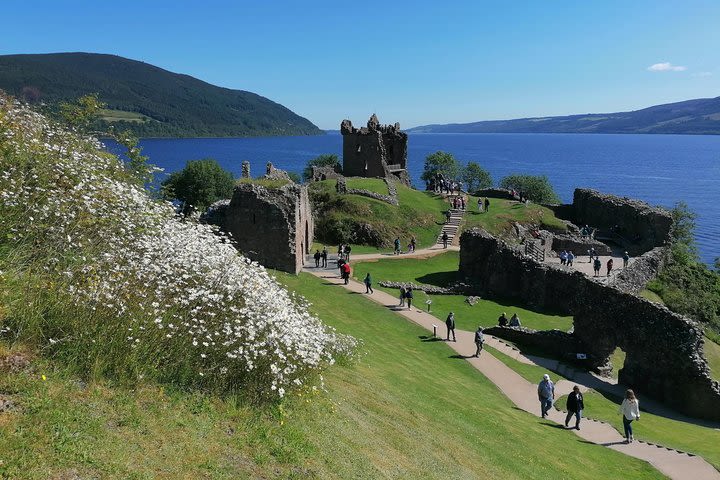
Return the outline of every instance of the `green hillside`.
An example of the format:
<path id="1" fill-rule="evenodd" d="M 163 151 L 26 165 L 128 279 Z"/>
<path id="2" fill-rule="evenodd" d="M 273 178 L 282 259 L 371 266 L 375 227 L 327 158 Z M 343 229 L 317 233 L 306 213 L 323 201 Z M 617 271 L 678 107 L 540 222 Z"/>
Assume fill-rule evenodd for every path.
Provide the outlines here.
<path id="1" fill-rule="evenodd" d="M 0 56 L 0 88 L 17 97 L 32 103 L 43 102 L 53 108 L 60 102 L 73 100 L 90 93 L 98 93 L 100 99 L 108 107 L 97 127 L 101 130 L 111 124 L 121 125 L 142 137 L 225 137 L 320 134 L 321 130 L 305 118 L 299 116 L 285 107 L 255 93 L 218 87 L 187 75 L 173 73 L 149 64 L 112 55 L 87 53 L 57 53 L 57 54 L 11 55 Z"/>

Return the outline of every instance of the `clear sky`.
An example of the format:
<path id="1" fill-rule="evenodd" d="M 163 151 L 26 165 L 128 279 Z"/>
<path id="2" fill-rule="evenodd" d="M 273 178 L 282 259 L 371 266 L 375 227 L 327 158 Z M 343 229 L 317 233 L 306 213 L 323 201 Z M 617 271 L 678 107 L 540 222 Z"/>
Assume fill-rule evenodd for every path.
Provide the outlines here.
<path id="1" fill-rule="evenodd" d="M 425 124 L 626 110 L 694 98 L 720 96 L 720 0 L 673 0 L 401 1 L 282 1 L 264 0 L 242 1 L 126 0 L 121 2 L 42 0 L 3 0 L 0 33 L 0 54 L 78 51 L 109 53 L 144 61 L 175 72 L 185 73 L 220 86 L 252 91 L 282 104 L 326 129 L 337 129 L 343 117 L 361 125 L 375 111 L 383 123 L 400 122 L 403 128 Z"/>

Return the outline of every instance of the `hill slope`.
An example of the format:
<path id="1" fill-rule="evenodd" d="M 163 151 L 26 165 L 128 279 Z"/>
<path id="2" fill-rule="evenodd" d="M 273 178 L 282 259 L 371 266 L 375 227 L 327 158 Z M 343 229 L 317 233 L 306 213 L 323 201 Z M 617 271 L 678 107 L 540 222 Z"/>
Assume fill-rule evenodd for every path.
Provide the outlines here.
<path id="1" fill-rule="evenodd" d="M 0 89 L 31 102 L 44 102 L 52 106 L 59 102 L 72 100 L 89 93 L 97 93 L 108 109 L 104 116 L 106 123 L 120 124 L 141 136 L 181 137 L 202 136 L 220 137 L 225 136 L 304 135 L 322 133 L 314 124 L 283 106 L 254 93 L 218 87 L 189 76 L 170 72 L 145 63 L 113 55 L 84 53 L 59 53 L 51 54 L 0 56 Z"/>
<path id="2" fill-rule="evenodd" d="M 720 134 L 720 97 L 705 99 L 697 99 L 655 106 L 635 111 L 597 114 L 583 114 L 567 116 L 526 118 L 509 120 L 479 121 L 471 123 L 417 126 L 407 131 L 418 133 L 643 133 L 666 134 Z"/>

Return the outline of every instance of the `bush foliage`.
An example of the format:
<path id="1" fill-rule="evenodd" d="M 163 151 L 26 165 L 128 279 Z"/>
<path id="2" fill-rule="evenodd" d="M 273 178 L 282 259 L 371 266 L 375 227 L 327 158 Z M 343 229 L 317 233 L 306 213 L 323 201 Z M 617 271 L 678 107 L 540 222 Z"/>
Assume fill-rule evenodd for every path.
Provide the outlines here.
<path id="1" fill-rule="evenodd" d="M 453 180 L 458 178 L 461 170 L 459 163 L 451 153 L 440 151 L 434 153 L 427 156 L 425 160 L 423 174 L 422 172 L 421 178 L 423 181 L 428 182 L 438 174 L 442 174 L 445 179 Z"/>
<path id="2" fill-rule="evenodd" d="M 554 190 L 547 176 L 513 174 L 505 177 L 501 181 L 499 185 L 501 188 L 514 189 L 522 193 L 533 202 L 547 204 L 556 204 L 561 202 Z"/>
<path id="3" fill-rule="evenodd" d="M 182 204 L 182 210 L 186 213 L 195 210 L 202 211 L 216 201 L 232 197 L 234 182 L 232 174 L 224 169 L 213 159 L 189 160 L 183 170 L 171 174 L 162 183 L 164 197 L 169 200 L 179 200 Z"/>

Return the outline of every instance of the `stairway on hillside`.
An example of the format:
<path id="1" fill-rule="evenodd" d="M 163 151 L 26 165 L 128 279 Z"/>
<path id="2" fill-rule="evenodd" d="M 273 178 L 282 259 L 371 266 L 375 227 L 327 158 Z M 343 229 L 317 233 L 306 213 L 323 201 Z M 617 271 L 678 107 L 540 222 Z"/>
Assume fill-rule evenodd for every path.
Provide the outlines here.
<path id="1" fill-rule="evenodd" d="M 452 245 L 455 238 L 458 234 L 463 221 L 466 210 L 456 209 L 450 209 L 451 217 L 450 215 L 450 220 L 445 223 L 437 239 L 437 244 L 442 245 L 443 243 L 442 237 L 444 232 L 448 234 L 448 245 Z"/>

